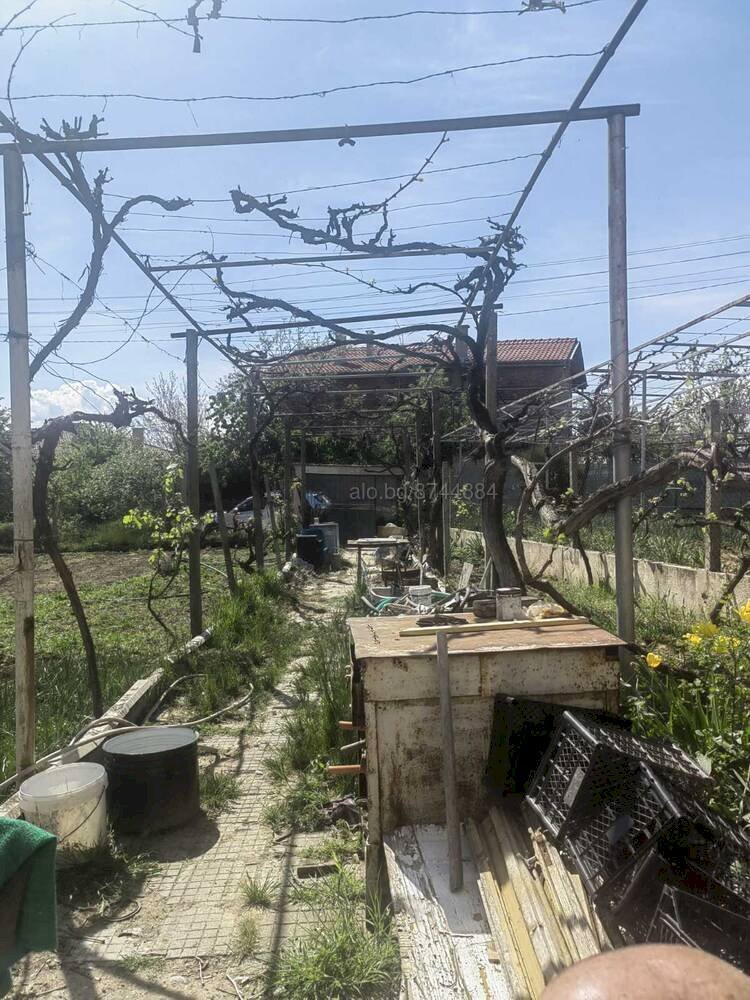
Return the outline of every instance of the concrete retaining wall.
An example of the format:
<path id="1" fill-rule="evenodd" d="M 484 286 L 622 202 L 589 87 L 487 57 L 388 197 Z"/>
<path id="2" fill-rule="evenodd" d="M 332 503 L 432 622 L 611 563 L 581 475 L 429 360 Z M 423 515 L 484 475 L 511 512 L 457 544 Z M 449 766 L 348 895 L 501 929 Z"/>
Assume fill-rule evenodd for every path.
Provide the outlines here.
<path id="1" fill-rule="evenodd" d="M 701 614 L 713 606 L 728 578 L 725 573 L 713 573 L 705 570 L 643 559 L 634 559 L 636 597 L 645 596 L 661 599 L 675 606 L 682 607 L 693 613 Z M 527 540 L 524 545 L 529 569 L 535 572 L 551 557 L 550 563 L 545 573 L 549 578 L 586 584 L 587 578 L 584 564 L 578 552 L 570 548 Z M 615 574 L 615 555 L 594 550 L 587 550 L 594 580 L 614 588 Z M 736 599 L 740 604 L 750 599 L 750 579 L 745 578 L 736 590 Z M 456 543 L 465 543 L 471 538 L 481 538 L 481 533 L 461 530 L 453 533 Z"/>

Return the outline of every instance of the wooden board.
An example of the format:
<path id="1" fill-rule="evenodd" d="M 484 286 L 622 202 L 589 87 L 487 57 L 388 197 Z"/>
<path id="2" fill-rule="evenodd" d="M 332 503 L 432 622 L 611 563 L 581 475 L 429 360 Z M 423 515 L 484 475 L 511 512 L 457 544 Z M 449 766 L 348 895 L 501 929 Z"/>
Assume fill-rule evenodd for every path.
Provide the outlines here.
<path id="1" fill-rule="evenodd" d="M 487 621 L 463 624 L 436 626 L 421 626 L 403 628 L 399 633 L 399 637 L 409 637 L 418 636 L 423 633 L 432 634 L 459 635 L 480 632 L 490 632 L 525 629 L 536 629 L 546 627 L 558 627 L 589 622 L 586 618 L 578 616 L 565 618 L 552 618 L 536 620 Z"/>
<path id="2" fill-rule="evenodd" d="M 489 962 L 488 947 L 491 939 L 477 885 L 478 874 L 466 844 L 463 857 L 466 875 L 464 887 L 460 892 L 451 893 L 449 887 L 447 842 L 444 829 L 437 827 L 401 827 L 384 840 L 384 849 L 402 961 L 402 1000 L 516 1000 L 502 964 Z"/>
<path id="3" fill-rule="evenodd" d="M 624 644 L 618 637 L 587 622 L 579 622 L 560 628 L 546 628 L 534 622 L 534 628 L 513 628 L 497 631 L 481 630 L 452 636 L 448 654 L 515 651 L 523 649 L 591 648 L 618 647 Z M 416 627 L 418 615 L 376 618 L 350 618 L 348 622 L 353 641 L 355 659 L 405 658 L 434 656 L 436 649 L 435 635 L 420 628 L 416 635 L 403 636 L 399 634 L 403 629 Z M 477 621 L 471 613 L 461 613 L 469 625 Z"/>

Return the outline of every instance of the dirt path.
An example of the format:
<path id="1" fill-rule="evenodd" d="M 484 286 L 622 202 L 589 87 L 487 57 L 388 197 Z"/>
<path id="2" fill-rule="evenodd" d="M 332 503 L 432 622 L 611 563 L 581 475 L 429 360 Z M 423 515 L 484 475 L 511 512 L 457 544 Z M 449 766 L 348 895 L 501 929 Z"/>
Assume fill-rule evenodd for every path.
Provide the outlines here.
<path id="1" fill-rule="evenodd" d="M 251 727 L 234 718 L 212 729 L 201 741 L 202 765 L 210 758 L 212 767 L 235 776 L 241 788 L 241 797 L 214 821 L 204 817 L 183 829 L 141 841 L 137 849 L 154 857 L 156 869 L 121 907 L 117 920 L 60 908 L 59 951 L 55 956 L 35 956 L 18 968 L 15 997 L 42 997 L 99 1000 L 105 998 L 161 997 L 182 1000 L 242 995 L 243 1000 L 261 996 L 269 957 L 312 925 L 315 915 L 289 902 L 286 894 L 297 866 L 320 835 L 298 835 L 276 842 L 261 817 L 273 794 L 273 782 L 262 764 L 282 740 L 284 718 L 294 704 L 291 688 L 293 663 L 263 712 Z M 276 906 L 254 912 L 259 936 L 256 957 L 240 961 L 236 956 L 236 934 L 243 911 L 242 888 L 246 873 L 278 885 Z M 323 608 L 330 611 L 352 590 L 354 571 L 351 567 L 308 581 L 301 592 L 301 622 Z M 233 976 L 238 989 L 226 977 Z"/>

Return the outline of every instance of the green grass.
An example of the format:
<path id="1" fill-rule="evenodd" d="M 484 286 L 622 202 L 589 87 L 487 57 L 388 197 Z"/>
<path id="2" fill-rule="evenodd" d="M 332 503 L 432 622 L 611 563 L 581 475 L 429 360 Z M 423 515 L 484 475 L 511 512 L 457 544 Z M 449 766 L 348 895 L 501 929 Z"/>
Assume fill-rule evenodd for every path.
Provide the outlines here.
<path id="1" fill-rule="evenodd" d="M 312 861 L 331 861 L 341 863 L 363 856 L 364 848 L 362 830 L 352 830 L 346 823 L 341 822 L 333 833 L 325 838 L 318 844 L 306 852 L 306 856 Z"/>
<path id="2" fill-rule="evenodd" d="M 150 548 L 150 534 L 148 530 L 137 528 L 123 524 L 121 518 L 110 521 L 85 527 L 82 531 L 74 533 L 62 532 L 59 541 L 63 552 L 119 552 L 146 549 Z"/>
<path id="3" fill-rule="evenodd" d="M 120 960 L 119 964 L 127 971 L 131 973 L 154 973 L 163 966 L 164 960 L 161 956 L 151 955 L 131 955 Z"/>
<path id="4" fill-rule="evenodd" d="M 125 904 L 137 895 L 144 881 L 156 871 L 156 864 L 146 855 L 136 853 L 119 846 L 111 836 L 101 847 L 79 851 L 76 859 L 77 863 L 69 867 L 57 868 L 57 891 L 59 903 L 72 909 L 90 910 L 101 915 L 110 912 L 120 904 Z"/>
<path id="5" fill-rule="evenodd" d="M 365 887 L 362 880 L 351 867 L 347 866 L 339 861 L 335 861 L 336 871 L 329 875 L 294 880 L 288 895 L 291 901 L 311 907 L 320 908 L 335 908 L 343 904 L 352 904 L 363 903 L 365 896 Z"/>
<path id="6" fill-rule="evenodd" d="M 321 922 L 315 934 L 283 950 L 279 957 L 274 976 L 275 995 L 290 1000 L 384 1000 L 398 996 L 400 969 L 398 947 L 386 915 L 371 914 L 372 930 L 366 929 L 362 908 L 340 900 L 337 907 L 321 915 Z"/>
<path id="7" fill-rule="evenodd" d="M 210 818 L 215 818 L 225 811 L 236 801 L 241 797 L 241 790 L 237 779 L 234 775 L 207 770 L 200 773 L 200 799 L 202 808 Z"/>
<path id="8" fill-rule="evenodd" d="M 242 885 L 242 894 L 243 902 L 246 907 L 272 908 L 279 892 L 279 883 L 268 874 L 260 878 L 247 874 Z"/>
<path id="9" fill-rule="evenodd" d="M 177 662 L 173 674 L 203 672 L 206 676 L 198 681 L 188 682 L 174 693 L 186 699 L 186 718 L 201 717 L 222 708 L 252 684 L 258 697 L 273 687 L 297 645 L 297 638 L 291 626 L 282 584 L 276 574 L 260 574 L 242 582 L 238 596 L 230 598 L 219 576 L 204 574 L 204 616 L 207 623 L 215 623 L 213 645 Z M 78 580 L 98 653 L 105 706 L 111 705 L 137 680 L 164 665 L 163 656 L 170 650 L 170 640 L 144 608 L 149 576 L 144 575 L 97 587 Z M 91 711 L 83 651 L 66 596 L 58 592 L 38 595 L 36 611 L 37 678 L 37 754 L 42 755 L 70 739 Z M 10 595 L 0 597 L 0 778 L 13 773 L 14 758 L 13 603 Z M 187 596 L 158 605 L 182 642 L 190 638 Z M 184 571 L 173 585 L 174 594 L 187 594 L 187 577 Z"/>
<path id="10" fill-rule="evenodd" d="M 254 956 L 258 949 L 260 938 L 260 934 L 256 920 L 251 914 L 244 914 L 239 920 L 236 933 L 234 945 L 234 952 L 241 961 Z"/>
<path id="11" fill-rule="evenodd" d="M 341 731 L 337 723 L 350 712 L 350 693 L 347 675 L 349 655 L 345 610 L 311 627 L 306 651 L 308 656 L 293 682 L 298 703 L 284 723 L 282 744 L 265 765 L 278 784 L 279 794 L 277 800 L 266 809 L 265 819 L 277 833 L 284 829 L 315 830 L 323 825 L 322 807 L 331 799 L 345 792 L 352 784 L 344 779 L 328 777 L 325 768 L 326 763 L 340 760 Z"/>

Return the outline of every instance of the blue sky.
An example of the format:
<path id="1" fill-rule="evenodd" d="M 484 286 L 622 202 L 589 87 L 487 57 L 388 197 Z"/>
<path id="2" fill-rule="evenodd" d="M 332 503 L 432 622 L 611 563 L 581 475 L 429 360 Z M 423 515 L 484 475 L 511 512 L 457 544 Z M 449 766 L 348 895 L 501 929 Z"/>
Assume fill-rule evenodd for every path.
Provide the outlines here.
<path id="1" fill-rule="evenodd" d="M 340 25 L 218 20 L 204 25 L 203 53 L 194 56 L 190 38 L 161 24 L 48 30 L 29 43 L 12 78 L 15 114 L 26 128 L 37 129 L 39 121 L 103 114 L 110 136 L 278 128 L 540 110 L 567 106 L 630 5 L 626 0 L 601 0 L 565 13 L 480 15 L 467 12 L 520 6 L 520 0 L 431 0 L 430 8 L 467 13 Z M 746 291 L 750 245 L 746 176 L 749 138 L 741 110 L 748 87 L 746 48 L 750 12 L 744 3 L 652 0 L 590 96 L 589 104 L 641 102 L 642 117 L 628 121 L 631 343 L 643 340 Z M 195 205 L 169 218 L 147 206 L 132 216 L 122 232 L 137 252 L 170 261 L 208 249 L 237 256 L 301 252 L 266 221 L 234 215 L 227 191 L 237 185 L 257 195 L 406 174 L 416 169 L 435 144 L 435 136 L 360 140 L 354 148 L 331 143 L 86 156 L 87 170 L 110 166 L 107 206 L 117 208 L 120 196 L 147 193 L 195 198 Z M 524 266 L 506 292 L 500 337 L 578 336 L 588 364 L 605 358 L 608 351 L 606 252 L 606 125 L 588 122 L 570 128 L 521 216 Z M 99 288 L 100 302 L 34 385 L 34 419 L 80 405 L 104 407 L 113 384 L 141 389 L 158 371 L 182 370 L 181 349 L 168 335 L 186 324 L 155 296 L 137 335 L 125 344 L 146 300 L 149 284 L 113 246 Z M 399 238 L 470 242 L 486 231 L 486 217 L 503 218 L 534 165 L 533 158 L 486 166 L 465 166 L 540 152 L 551 134 L 551 126 L 453 135 L 421 182 L 405 193 L 392 217 Z M 87 216 L 37 164 L 30 164 L 28 235 L 41 263 L 29 265 L 32 335 L 42 343 L 71 306 L 89 252 Z M 291 266 L 234 271 L 232 280 L 332 315 L 405 307 L 408 303 L 364 287 L 349 276 Z M 563 53 L 589 53 L 461 73 L 408 86 L 386 86 L 287 101 L 196 101 L 188 105 L 113 97 L 38 98 L 32 95 L 128 93 L 166 97 L 271 96 L 434 73 L 471 64 Z M 406 0 L 297 2 L 293 0 L 225 0 L 224 13 L 335 17 L 402 11 L 427 5 Z M 125 19 L 139 16 L 116 0 L 40 0 L 20 23 L 37 24 L 71 14 L 70 21 Z M 455 261 L 427 258 L 358 265 L 357 276 L 394 288 L 403 282 L 456 276 Z M 305 218 L 321 218 L 329 206 L 384 197 L 397 181 L 375 182 L 289 195 Z M 193 271 L 180 282 L 180 298 L 206 326 L 222 324 L 221 304 L 207 277 Z M 201 349 L 201 375 L 207 392 L 229 368 L 219 354 L 205 344 Z M 182 17 L 188 0 L 143 0 L 142 5 L 164 17 Z M 0 39 L 0 62 L 9 68 L 25 35 L 10 31 Z M 442 294 L 429 289 L 407 305 L 442 305 Z M 2 22 L 26 0 L 1 0 Z M 8 398 L 5 352 L 0 368 L 0 396 Z"/>

